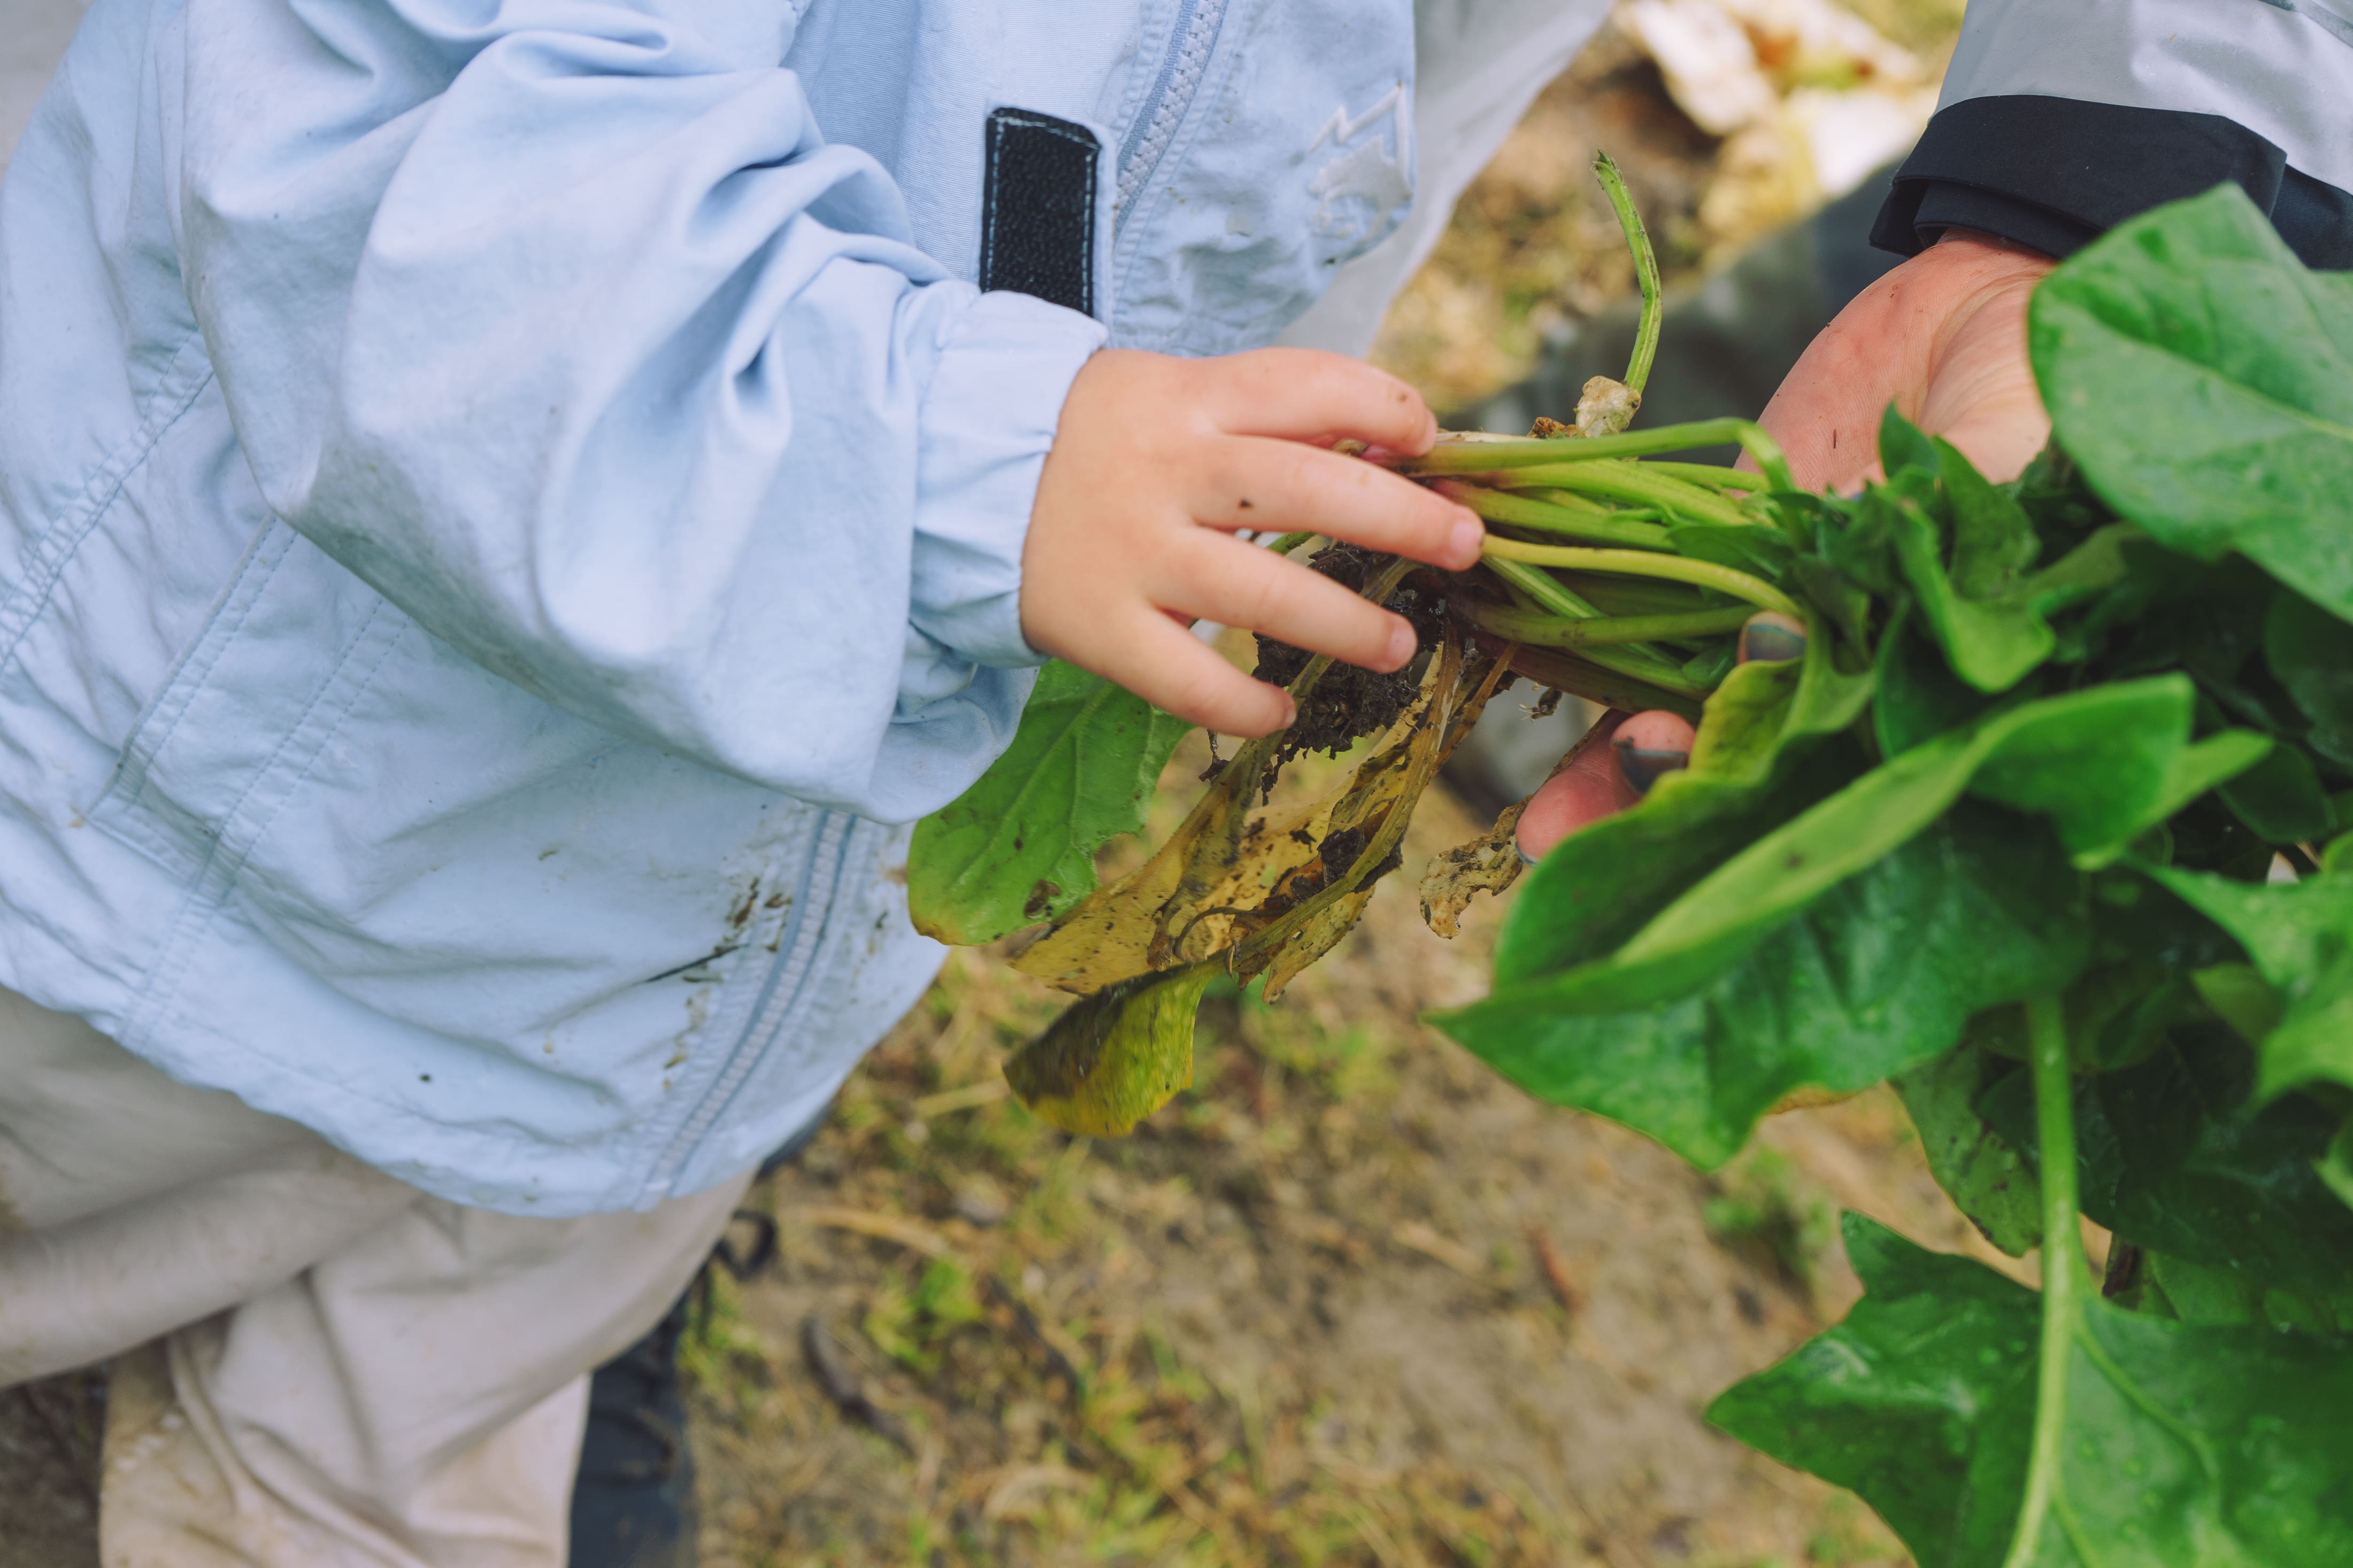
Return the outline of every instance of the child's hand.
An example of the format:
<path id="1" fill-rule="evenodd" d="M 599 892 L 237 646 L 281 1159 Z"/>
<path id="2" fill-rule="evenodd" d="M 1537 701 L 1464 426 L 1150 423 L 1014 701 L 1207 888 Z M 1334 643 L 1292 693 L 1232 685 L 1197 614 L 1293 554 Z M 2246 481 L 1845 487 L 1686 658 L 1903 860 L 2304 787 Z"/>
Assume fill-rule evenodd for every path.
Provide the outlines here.
<path id="1" fill-rule="evenodd" d="M 1414 456 L 1431 447 L 1437 424 L 1420 398 L 1395 378 L 1343 356 L 1304 350 L 1267 350 L 1201 361 L 1124 350 L 1098 353 L 1074 381 L 1039 485 L 1022 560 L 1021 628 L 1032 647 L 1106 677 L 1171 713 L 1226 734 L 1255 738 L 1290 724 L 1294 707 L 1283 690 L 1245 676 L 1185 628 L 1195 616 L 1242 627 L 1374 670 L 1395 670 L 1413 657 L 1416 637 L 1409 623 L 1315 573 L 1232 536 L 1239 531 L 1309 531 L 1457 571 L 1478 560 L 1484 528 L 1471 511 L 1374 465 L 1323 449 L 1345 437 Z"/>

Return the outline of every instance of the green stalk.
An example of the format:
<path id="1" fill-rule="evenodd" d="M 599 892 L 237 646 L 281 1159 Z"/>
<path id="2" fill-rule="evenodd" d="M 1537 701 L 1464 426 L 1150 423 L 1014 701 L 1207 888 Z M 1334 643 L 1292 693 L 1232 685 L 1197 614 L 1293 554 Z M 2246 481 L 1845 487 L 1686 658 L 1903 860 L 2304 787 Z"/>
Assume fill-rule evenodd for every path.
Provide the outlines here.
<path id="1" fill-rule="evenodd" d="M 2029 1568 L 2050 1509 L 2063 1458 L 2060 1451 L 2066 1420 L 2069 1363 L 2087 1278 L 2078 1226 L 2077 1161 L 2073 1118 L 2073 1074 L 2062 1000 L 2051 995 L 2026 1003 L 2038 1126 L 2038 1162 L 2043 1208 L 2042 1323 L 2036 1415 L 2031 1447 L 2027 1493 L 2003 1568 Z"/>
<path id="2" fill-rule="evenodd" d="M 1637 338 L 1623 383 L 1639 395 L 1643 390 L 1655 358 L 1662 329 L 1662 289 L 1655 254 L 1618 167 L 1606 153 L 1597 151 L 1592 169 L 1607 195 L 1631 252 L 1642 300 Z"/>
<path id="3" fill-rule="evenodd" d="M 1587 510 L 1533 497 L 1503 492 L 1453 481 L 1440 481 L 1431 488 L 1492 522 L 1603 544 L 1657 551 L 1668 551 L 1668 529 L 1654 522 L 1620 521 L 1611 511 L 1598 508 Z"/>
<path id="4" fill-rule="evenodd" d="M 1483 563 L 1506 584 L 1551 614 L 1566 619 L 1596 618 L 1602 614 L 1597 606 L 1559 582 L 1553 574 L 1511 559 L 1488 556 Z"/>
<path id="5" fill-rule="evenodd" d="M 1709 689 L 1694 684 L 1683 675 L 1679 665 L 1640 645 L 1585 649 L 1583 656 L 1588 662 L 1645 684 L 1686 696 L 1704 697 Z M 1599 618 L 1599 613 L 1592 605 L 1561 584 L 1546 572 L 1512 560 L 1490 555 L 1484 563 L 1508 584 L 1521 590 L 1556 618 L 1572 620 Z"/>
<path id="6" fill-rule="evenodd" d="M 1680 556 L 1624 550 L 1603 550 L 1525 543 L 1490 534 L 1483 548 L 1491 567 L 1500 562 L 1516 562 L 1535 565 L 1575 568 L 1679 581 L 1720 591 L 1805 623 L 1809 618 L 1801 606 L 1762 579 L 1716 563 Z"/>
<path id="7" fill-rule="evenodd" d="M 1642 467 L 1629 463 L 1567 464 L 1513 470 L 1504 477 L 1514 488 L 1541 487 L 1602 496 L 1683 513 L 1687 519 L 1730 526 L 1768 526 L 1765 520 L 1721 494 L 1665 476 L 1644 473 Z"/>
<path id="8" fill-rule="evenodd" d="M 1767 489 L 1761 475 L 1740 469 L 1712 465 L 1651 458 L 1641 465 L 1642 471 L 1657 473 L 1720 491 L 1758 492 Z"/>
<path id="9" fill-rule="evenodd" d="M 1658 709 L 1674 712 L 1697 725 L 1705 711 L 1701 700 L 1683 691 L 1670 691 L 1601 666 L 1587 654 L 1522 645 L 1514 658 L 1513 671 L 1541 685 L 1553 687 L 1604 707 L 1631 712 Z"/>
<path id="10" fill-rule="evenodd" d="M 1472 618 L 1482 629 L 1513 641 L 1539 646 L 1577 649 L 1656 640 L 1719 636 L 1739 630 L 1754 612 L 1745 605 L 1672 614 L 1596 617 L 1574 620 L 1493 605 L 1481 605 L 1472 610 Z"/>
<path id="11" fill-rule="evenodd" d="M 1287 556 L 1299 548 L 1318 536 L 1314 531 L 1298 531 L 1282 535 L 1266 547 L 1277 553 Z"/>
<path id="12" fill-rule="evenodd" d="M 1714 607 L 1700 591 L 1688 585 L 1652 578 L 1638 578 L 1594 573 L 1569 572 L 1547 574 L 1595 606 L 1599 614 L 1615 616 L 1686 613 Z"/>
<path id="13" fill-rule="evenodd" d="M 1760 426 L 1746 419 L 1725 417 L 1618 435 L 1572 439 L 1442 440 L 1427 454 L 1418 458 L 1385 457 L 1380 461 L 1399 472 L 1413 476 L 1472 475 L 1542 465 L 1645 456 L 1737 443 L 1749 454 L 1774 489 L 1798 489 L 1781 448 Z"/>

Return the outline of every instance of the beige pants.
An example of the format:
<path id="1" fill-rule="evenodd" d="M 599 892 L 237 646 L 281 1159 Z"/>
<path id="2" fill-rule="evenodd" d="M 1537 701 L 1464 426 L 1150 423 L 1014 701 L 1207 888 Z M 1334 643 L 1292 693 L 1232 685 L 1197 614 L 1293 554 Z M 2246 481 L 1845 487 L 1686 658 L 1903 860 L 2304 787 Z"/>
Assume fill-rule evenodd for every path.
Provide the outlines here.
<path id="1" fill-rule="evenodd" d="M 87 1026 L 0 989 L 0 1386 L 111 1358 L 100 1516 L 104 1568 L 564 1568 L 569 1497 L 586 1416 L 586 1373 L 649 1329 L 694 1275 L 745 1187 L 744 1177 L 646 1214 L 554 1220 L 510 1217 L 429 1198 L 228 1095 L 180 1085 Z"/>

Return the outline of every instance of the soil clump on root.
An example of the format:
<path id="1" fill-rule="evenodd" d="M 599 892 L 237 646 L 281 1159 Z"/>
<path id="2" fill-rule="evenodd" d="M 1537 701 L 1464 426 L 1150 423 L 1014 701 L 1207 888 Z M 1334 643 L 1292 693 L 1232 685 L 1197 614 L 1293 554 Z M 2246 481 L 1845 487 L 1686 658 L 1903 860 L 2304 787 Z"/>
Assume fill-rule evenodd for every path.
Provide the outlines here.
<path id="1" fill-rule="evenodd" d="M 1335 661 L 1299 705 L 1299 717 L 1271 761 L 1276 769 L 1296 756 L 1317 751 L 1336 757 L 1360 739 L 1386 732 L 1410 706 L 1420 686 L 1424 658 L 1419 657 L 1398 670 L 1386 675 Z M 1387 601 L 1385 606 L 1414 626 L 1423 657 L 1436 646 L 1450 616 L 1444 593 L 1417 573 Z M 1306 565 L 1358 594 L 1393 558 L 1347 543 L 1335 543 L 1314 553 Z M 1293 646 L 1260 634 L 1256 674 L 1262 680 L 1287 687 L 1303 671 L 1313 656 Z"/>

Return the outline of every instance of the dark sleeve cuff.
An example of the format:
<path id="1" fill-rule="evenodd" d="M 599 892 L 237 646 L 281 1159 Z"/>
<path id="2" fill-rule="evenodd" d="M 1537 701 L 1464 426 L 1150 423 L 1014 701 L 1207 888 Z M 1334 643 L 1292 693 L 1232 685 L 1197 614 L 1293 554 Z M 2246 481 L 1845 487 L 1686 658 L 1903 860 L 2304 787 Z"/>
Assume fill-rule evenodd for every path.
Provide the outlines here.
<path id="1" fill-rule="evenodd" d="M 1902 169 L 1872 231 L 1873 246 L 1903 255 L 1915 255 L 1950 227 L 1981 231 L 2056 257 L 2067 256 L 2115 225 L 2164 203 L 2201 193 L 2227 180 L 2237 184 L 2272 219 L 2287 243 L 2309 267 L 2353 268 L 2353 195 L 2286 166 L 2283 152 L 2268 140 L 2221 116 L 2115 105 L 2042 96 L 2011 95 L 1967 100 L 1938 111 Z"/>

